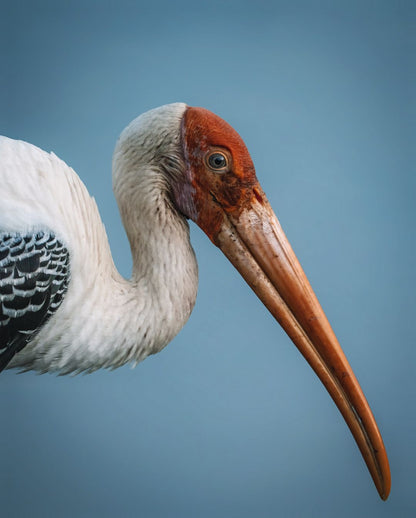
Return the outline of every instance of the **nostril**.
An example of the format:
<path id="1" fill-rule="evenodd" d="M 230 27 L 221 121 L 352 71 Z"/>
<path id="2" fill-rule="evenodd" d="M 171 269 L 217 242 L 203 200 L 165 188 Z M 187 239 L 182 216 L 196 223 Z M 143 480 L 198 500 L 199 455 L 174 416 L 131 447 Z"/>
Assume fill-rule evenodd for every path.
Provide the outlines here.
<path id="1" fill-rule="evenodd" d="M 263 198 L 261 194 L 257 188 L 258 187 L 254 187 L 253 190 L 253 192 L 257 200 L 260 204 L 263 204 Z"/>
<path id="2" fill-rule="evenodd" d="M 212 191 L 210 191 L 210 194 L 212 198 L 215 203 L 219 203 L 216 197 Z"/>

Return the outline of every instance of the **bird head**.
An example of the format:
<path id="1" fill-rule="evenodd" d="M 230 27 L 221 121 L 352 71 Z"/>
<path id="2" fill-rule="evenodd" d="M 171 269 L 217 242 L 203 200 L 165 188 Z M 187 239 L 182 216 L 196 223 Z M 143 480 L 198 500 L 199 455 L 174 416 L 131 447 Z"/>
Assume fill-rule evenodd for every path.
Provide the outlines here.
<path id="1" fill-rule="evenodd" d="M 115 155 L 115 188 L 117 192 L 119 170 L 130 170 L 135 175 L 140 168 L 143 177 L 154 178 L 162 185 L 177 213 L 194 221 L 222 251 L 244 278 L 273 316 L 280 324 L 319 377 L 342 414 L 354 437 L 367 465 L 381 498 L 387 499 L 390 489 L 390 473 L 386 451 L 374 417 L 357 380 L 293 250 L 257 179 L 252 159 L 242 139 L 229 124 L 208 110 L 177 103 L 150 111 L 136 119 L 122 134 Z"/>

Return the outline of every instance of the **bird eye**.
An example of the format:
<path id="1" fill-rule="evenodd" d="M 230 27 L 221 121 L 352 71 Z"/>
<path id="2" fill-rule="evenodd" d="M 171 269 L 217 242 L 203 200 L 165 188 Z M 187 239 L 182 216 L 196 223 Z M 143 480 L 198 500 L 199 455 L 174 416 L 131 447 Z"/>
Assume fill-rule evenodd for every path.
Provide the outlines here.
<path id="1" fill-rule="evenodd" d="M 207 157 L 207 163 L 211 169 L 218 171 L 220 171 L 226 169 L 228 165 L 228 161 L 227 157 L 222 153 L 217 151 L 212 153 Z"/>

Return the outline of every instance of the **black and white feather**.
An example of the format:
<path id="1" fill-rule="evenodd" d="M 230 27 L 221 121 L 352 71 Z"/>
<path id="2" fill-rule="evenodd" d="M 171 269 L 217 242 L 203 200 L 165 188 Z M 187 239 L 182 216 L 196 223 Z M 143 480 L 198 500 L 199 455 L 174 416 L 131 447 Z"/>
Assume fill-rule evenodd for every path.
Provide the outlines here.
<path id="1" fill-rule="evenodd" d="M 4 369 L 16 353 L 21 351 L 45 322 L 59 307 L 67 290 L 70 275 L 68 251 L 53 233 L 41 231 L 34 233 L 22 235 L 18 233 L 0 233 L 0 371 Z"/>

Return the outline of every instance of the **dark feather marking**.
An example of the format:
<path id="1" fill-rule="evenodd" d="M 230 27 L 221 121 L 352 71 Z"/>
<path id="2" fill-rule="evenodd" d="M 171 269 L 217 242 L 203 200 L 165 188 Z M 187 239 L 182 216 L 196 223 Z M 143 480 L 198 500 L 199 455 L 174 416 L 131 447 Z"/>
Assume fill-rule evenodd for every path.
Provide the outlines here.
<path id="1" fill-rule="evenodd" d="M 40 231 L 36 233 L 23 235 L 16 233 L 0 233 L 0 372 L 4 369 L 14 356 L 25 347 L 51 315 L 59 308 L 67 289 L 69 280 L 69 252 L 52 232 Z"/>

